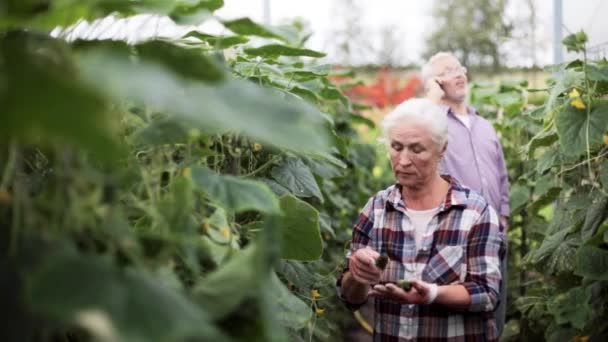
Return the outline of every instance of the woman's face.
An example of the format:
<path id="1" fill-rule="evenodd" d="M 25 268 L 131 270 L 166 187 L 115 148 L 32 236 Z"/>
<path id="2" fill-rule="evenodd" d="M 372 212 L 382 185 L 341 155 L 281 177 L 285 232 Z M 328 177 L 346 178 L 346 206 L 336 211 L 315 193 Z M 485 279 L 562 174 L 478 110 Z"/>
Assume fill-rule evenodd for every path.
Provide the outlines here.
<path id="1" fill-rule="evenodd" d="M 428 128 L 424 124 L 412 123 L 401 123 L 394 127 L 389 133 L 389 151 L 393 172 L 398 182 L 405 188 L 419 189 L 430 183 L 437 173 L 438 164 L 445 149 L 441 150 L 433 140 Z"/>

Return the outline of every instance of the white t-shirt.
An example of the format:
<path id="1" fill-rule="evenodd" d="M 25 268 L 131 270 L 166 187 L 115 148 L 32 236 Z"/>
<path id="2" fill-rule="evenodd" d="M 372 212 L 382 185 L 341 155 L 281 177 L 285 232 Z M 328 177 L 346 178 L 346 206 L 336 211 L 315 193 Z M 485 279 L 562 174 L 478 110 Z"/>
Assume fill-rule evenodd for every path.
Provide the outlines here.
<path id="1" fill-rule="evenodd" d="M 439 207 L 426 210 L 415 210 L 406 208 L 406 213 L 412 222 L 414 229 L 415 234 L 416 250 L 417 252 L 421 247 L 421 242 L 423 237 L 427 234 L 428 226 L 435 214 L 439 211 Z"/>

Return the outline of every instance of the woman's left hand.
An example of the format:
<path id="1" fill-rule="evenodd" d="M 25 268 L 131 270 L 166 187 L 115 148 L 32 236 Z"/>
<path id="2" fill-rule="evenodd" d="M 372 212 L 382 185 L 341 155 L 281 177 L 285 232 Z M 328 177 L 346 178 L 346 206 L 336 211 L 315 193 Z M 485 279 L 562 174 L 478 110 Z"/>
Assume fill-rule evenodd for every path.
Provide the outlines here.
<path id="1" fill-rule="evenodd" d="M 394 283 L 378 284 L 374 286 L 369 294 L 381 299 L 385 299 L 405 304 L 428 304 L 431 295 L 431 284 L 418 280 L 412 280 L 411 282 L 412 286 L 409 291 L 406 291 Z"/>

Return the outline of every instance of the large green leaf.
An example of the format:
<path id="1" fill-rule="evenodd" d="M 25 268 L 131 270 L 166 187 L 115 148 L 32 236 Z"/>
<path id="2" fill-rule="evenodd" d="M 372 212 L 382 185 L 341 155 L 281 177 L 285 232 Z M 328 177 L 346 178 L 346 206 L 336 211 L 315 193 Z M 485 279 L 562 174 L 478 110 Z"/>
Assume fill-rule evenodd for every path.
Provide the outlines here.
<path id="1" fill-rule="evenodd" d="M 27 277 L 26 292 L 27 300 L 31 308 L 46 317 L 60 320 L 66 323 L 80 325 L 90 330 L 94 335 L 101 336 L 114 340 L 135 341 L 172 341 L 196 337 L 211 340 L 226 340 L 212 324 L 208 315 L 178 292 L 169 289 L 156 279 L 146 274 L 133 270 L 120 271 L 112 266 L 107 260 L 70 253 L 61 250 L 52 255 L 46 255 L 41 265 Z"/>
<path id="2" fill-rule="evenodd" d="M 271 297 L 274 308 L 274 312 L 282 326 L 296 330 L 304 328 L 311 319 L 312 317 L 312 310 L 308 305 L 293 293 L 281 282 L 274 272 L 271 277 L 270 288 Z"/>
<path id="3" fill-rule="evenodd" d="M 76 76 L 74 65 L 67 46 L 64 42 L 44 36 L 38 36 L 26 33 L 16 32 L 0 37 L 0 76 L 5 86 L 0 87 L 0 96 L 2 107 L 0 135 L 4 137 L 14 137 L 31 142 L 66 142 L 95 152 L 100 156 L 110 157 L 119 151 L 111 127 L 112 117 L 105 102 L 101 96 Z"/>
<path id="4" fill-rule="evenodd" d="M 608 206 L 608 197 L 601 197 L 591 205 L 591 207 L 587 210 L 585 220 L 582 229 L 582 235 L 583 241 L 585 241 L 592 237 L 596 232 L 599 226 L 603 223 L 606 218 Z"/>
<path id="5" fill-rule="evenodd" d="M 199 303 L 209 312 L 213 319 L 221 319 L 231 312 L 237 309 L 240 303 L 248 296 L 252 295 L 258 290 L 256 285 L 260 278 L 266 275 L 257 274 L 254 262 L 255 247 L 250 247 L 240 252 L 234 252 L 232 258 L 197 284 L 193 290 L 194 295 Z"/>
<path id="6" fill-rule="evenodd" d="M 592 246 L 585 245 L 580 248 L 576 256 L 577 265 L 575 271 L 576 274 L 592 280 L 608 280 L 608 257 L 608 250 Z"/>
<path id="7" fill-rule="evenodd" d="M 271 173 L 272 177 L 279 183 L 291 191 L 295 196 L 302 197 L 310 197 L 314 196 L 323 202 L 323 196 L 313 175 L 309 167 L 304 164 L 301 159 L 293 158 L 288 158 L 285 164 L 272 168 Z"/>
<path id="8" fill-rule="evenodd" d="M 593 102 L 591 114 L 587 117 L 586 109 L 577 109 L 570 105 L 568 105 L 556 115 L 556 125 L 559 137 L 560 145 L 564 153 L 570 155 L 579 155 L 585 152 L 587 147 L 587 132 L 588 136 L 589 149 L 602 143 L 602 138 L 608 126 L 608 102 L 604 101 Z"/>
<path id="9" fill-rule="evenodd" d="M 597 65 L 589 64 L 587 66 L 587 70 L 589 79 L 593 81 L 608 82 L 608 64 L 604 63 L 602 64 L 595 64 Z"/>
<path id="10" fill-rule="evenodd" d="M 224 70 L 212 59 L 200 49 L 196 49 L 181 47 L 166 41 L 160 41 L 150 41 L 137 45 L 136 48 L 140 58 L 168 66 L 174 72 L 185 78 L 199 79 L 205 81 L 218 81 L 225 78 Z"/>
<path id="11" fill-rule="evenodd" d="M 591 295 L 589 291 L 581 287 L 571 288 L 567 293 L 560 294 L 552 298 L 547 304 L 547 309 L 554 317 L 557 324 L 565 324 L 569 323 L 576 328 L 582 330 L 587 322 L 591 311 L 590 301 Z"/>
<path id="12" fill-rule="evenodd" d="M 220 175 L 207 168 L 199 167 L 191 168 L 191 173 L 193 181 L 199 188 L 207 193 L 211 198 L 226 209 L 238 212 L 249 210 L 255 210 L 266 213 L 273 214 L 280 214 L 278 199 L 266 185 L 260 182 L 227 175 Z"/>
<path id="13" fill-rule="evenodd" d="M 550 236 L 546 237 L 543 241 L 541 245 L 538 249 L 533 251 L 531 255 L 531 261 L 534 263 L 538 263 L 542 261 L 553 253 L 565 240 L 569 232 L 567 229 L 563 229 Z"/>
<path id="14" fill-rule="evenodd" d="M 266 38 L 272 38 L 281 40 L 289 44 L 290 39 L 284 35 L 283 35 L 281 31 L 269 26 L 260 24 L 254 22 L 249 18 L 240 18 L 233 20 L 223 21 L 222 24 L 233 32 L 240 35 L 249 35 L 261 37 Z"/>
<path id="15" fill-rule="evenodd" d="M 509 196 L 510 200 L 510 206 L 512 212 L 516 212 L 528 203 L 530 199 L 530 188 L 527 184 L 517 183 L 511 187 Z"/>
<path id="16" fill-rule="evenodd" d="M 284 45 L 276 44 L 269 44 L 256 48 L 245 48 L 244 51 L 247 54 L 255 56 L 269 57 L 288 56 L 295 56 L 318 57 L 323 57 L 327 54 L 309 49 L 300 48 L 296 48 Z"/>
<path id="17" fill-rule="evenodd" d="M 309 204 L 290 195 L 285 195 L 280 200 L 281 209 L 284 214 L 280 221 L 282 241 L 281 245 L 282 249 L 282 258 L 305 261 L 317 260 L 321 257 L 323 250 L 323 243 L 321 237 L 319 223 L 319 214 L 317 210 Z"/>
<path id="18" fill-rule="evenodd" d="M 134 99 L 163 110 L 169 114 L 182 118 L 193 127 L 206 131 L 213 129 L 234 130 L 243 131 L 249 136 L 276 146 L 289 148 L 298 151 L 325 151 L 328 147 L 328 131 L 325 125 L 325 121 L 318 110 L 293 96 L 283 96 L 245 81 L 232 80 L 211 86 L 198 82 L 190 82 L 177 77 L 169 70 L 161 65 L 142 62 L 135 65 L 123 55 L 114 56 L 106 51 L 89 51 L 81 56 L 81 70 L 92 86 L 96 86 L 117 101 L 122 101 L 126 98 Z"/>
<path id="19" fill-rule="evenodd" d="M 203 33 L 196 31 L 190 31 L 183 37 L 194 37 L 201 40 L 206 42 L 212 47 L 218 49 L 224 49 L 236 45 L 247 43 L 249 39 L 245 37 L 237 35 L 233 36 L 217 36 Z"/>

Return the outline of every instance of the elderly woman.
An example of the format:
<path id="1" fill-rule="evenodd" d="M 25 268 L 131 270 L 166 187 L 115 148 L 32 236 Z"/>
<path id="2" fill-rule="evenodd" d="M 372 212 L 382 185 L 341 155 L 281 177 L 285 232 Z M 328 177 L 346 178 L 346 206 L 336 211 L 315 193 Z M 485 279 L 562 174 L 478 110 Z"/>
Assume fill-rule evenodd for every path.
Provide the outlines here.
<path id="1" fill-rule="evenodd" d="M 376 297 L 374 341 L 434 340 L 457 341 L 493 341 L 498 339 L 493 311 L 497 303 L 500 282 L 499 255 L 505 248 L 496 213 L 481 196 L 446 175 L 439 175 L 438 166 L 447 146 L 447 117 L 440 108 L 427 99 L 412 99 L 403 103 L 385 117 L 383 124 L 384 138 L 389 150 L 391 164 L 397 183 L 379 192 L 368 201 L 353 228 L 352 246 L 348 256 L 348 266 L 338 281 L 338 289 L 341 297 L 350 308 L 356 308 L 364 303 L 370 295 Z M 377 262 L 381 255 L 388 255 L 388 263 L 384 269 Z M 399 280 L 409 280 L 412 288 L 397 286 Z"/>

